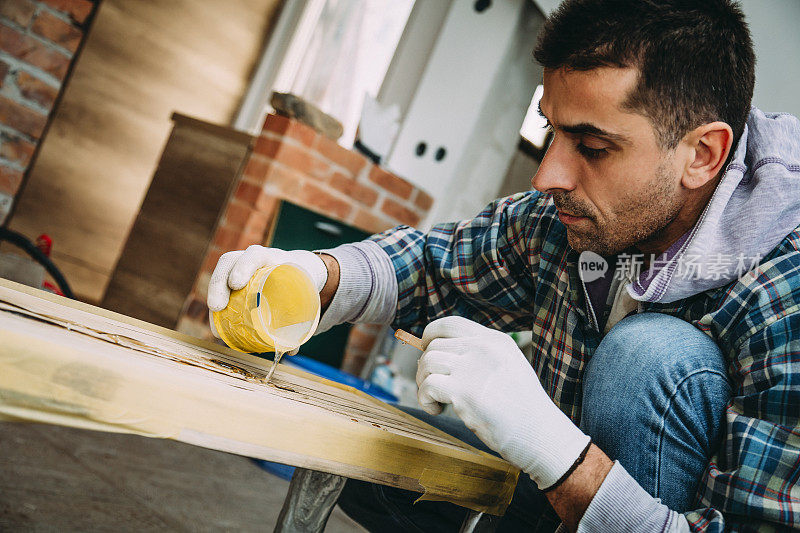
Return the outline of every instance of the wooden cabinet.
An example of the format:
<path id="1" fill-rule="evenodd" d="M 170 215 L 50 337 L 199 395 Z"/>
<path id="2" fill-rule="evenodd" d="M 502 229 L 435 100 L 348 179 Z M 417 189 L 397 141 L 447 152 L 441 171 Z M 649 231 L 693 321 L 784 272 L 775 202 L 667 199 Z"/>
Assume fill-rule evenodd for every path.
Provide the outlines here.
<path id="1" fill-rule="evenodd" d="M 226 127 L 214 125 L 179 114 L 172 114 L 174 126 L 143 202 L 113 274 L 101 306 L 120 313 L 170 328 L 175 328 L 185 300 L 192 288 L 221 213 L 226 205 L 231 188 L 252 146 L 253 137 Z"/>

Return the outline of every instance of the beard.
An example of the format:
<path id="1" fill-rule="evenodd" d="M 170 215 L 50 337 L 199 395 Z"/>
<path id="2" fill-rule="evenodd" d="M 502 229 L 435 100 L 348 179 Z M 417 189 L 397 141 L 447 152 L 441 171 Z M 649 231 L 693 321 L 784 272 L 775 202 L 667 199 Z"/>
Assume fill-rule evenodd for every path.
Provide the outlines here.
<path id="1" fill-rule="evenodd" d="M 553 192 L 553 200 L 556 207 L 576 216 L 587 217 L 591 227 L 578 229 L 567 226 L 567 236 L 570 247 L 579 252 L 591 251 L 603 256 L 614 255 L 637 244 L 657 239 L 659 234 L 676 218 L 682 207 L 674 174 L 665 160 L 657 167 L 653 177 L 643 189 L 636 193 L 622 193 L 618 203 L 603 217 L 589 204 L 572 196 L 567 192 Z"/>

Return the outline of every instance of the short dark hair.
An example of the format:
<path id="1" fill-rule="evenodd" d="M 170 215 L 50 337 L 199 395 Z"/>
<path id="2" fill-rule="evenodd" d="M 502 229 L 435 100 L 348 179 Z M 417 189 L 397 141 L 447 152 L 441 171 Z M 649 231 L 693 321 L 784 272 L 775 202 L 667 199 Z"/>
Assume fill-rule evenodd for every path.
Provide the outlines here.
<path id="1" fill-rule="evenodd" d="M 719 120 L 731 125 L 735 144 L 741 136 L 750 109 L 755 78 L 755 56 L 748 28 L 739 5 L 731 0 L 564 0 L 545 22 L 534 53 L 536 59 L 545 69 L 589 70 L 603 66 L 620 67 L 638 67 L 640 74 L 638 84 L 628 97 L 626 106 L 648 117 L 654 125 L 660 145 L 665 149 L 673 149 L 687 132 L 703 124 Z"/>

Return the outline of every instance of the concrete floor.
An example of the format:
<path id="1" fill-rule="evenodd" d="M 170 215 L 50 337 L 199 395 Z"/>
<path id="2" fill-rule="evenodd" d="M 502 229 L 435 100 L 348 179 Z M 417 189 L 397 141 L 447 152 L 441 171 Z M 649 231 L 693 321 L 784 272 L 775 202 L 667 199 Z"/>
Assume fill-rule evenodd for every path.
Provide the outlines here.
<path id="1" fill-rule="evenodd" d="M 272 531 L 289 483 L 264 471 L 247 458 L 166 440 L 80 430 L 56 426 L 20 423 L 0 423 L 0 531 Z M 336 507 L 325 530 L 330 533 L 365 531 Z"/>

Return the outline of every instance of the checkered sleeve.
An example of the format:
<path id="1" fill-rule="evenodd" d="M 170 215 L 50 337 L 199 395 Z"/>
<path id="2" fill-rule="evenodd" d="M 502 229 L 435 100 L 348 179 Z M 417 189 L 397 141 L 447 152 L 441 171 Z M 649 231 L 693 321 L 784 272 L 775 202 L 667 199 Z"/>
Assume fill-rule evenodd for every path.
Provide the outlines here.
<path id="1" fill-rule="evenodd" d="M 752 275 L 749 287 L 734 289 L 729 296 L 733 309 L 747 310 L 728 323 L 734 340 L 730 373 L 734 392 L 726 413 L 726 434 L 718 453 L 713 456 L 699 485 L 698 496 L 702 508 L 685 514 L 691 528 L 696 531 L 718 532 L 727 531 L 772 531 L 800 528 L 800 253 L 767 264 Z"/>
<path id="2" fill-rule="evenodd" d="M 397 310 L 393 325 L 419 333 L 431 320 L 448 315 L 464 316 L 488 326 L 507 331 L 530 330 L 536 270 L 541 239 L 538 221 L 550 197 L 530 191 L 498 200 L 488 206 L 473 219 L 437 225 L 426 233 L 402 226 L 371 237 L 389 256 L 394 267 L 398 286 Z"/>

